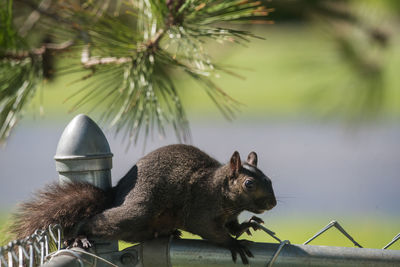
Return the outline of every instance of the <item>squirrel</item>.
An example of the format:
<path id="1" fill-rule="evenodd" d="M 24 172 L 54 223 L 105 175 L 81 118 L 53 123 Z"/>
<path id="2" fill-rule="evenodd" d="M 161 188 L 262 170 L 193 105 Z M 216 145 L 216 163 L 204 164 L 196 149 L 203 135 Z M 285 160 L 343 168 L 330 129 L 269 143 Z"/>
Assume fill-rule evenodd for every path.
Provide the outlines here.
<path id="1" fill-rule="evenodd" d="M 239 224 L 238 215 L 245 210 L 259 214 L 276 206 L 276 201 L 271 181 L 257 166 L 257 153 L 251 152 L 245 162 L 241 161 L 239 153 L 235 151 L 227 164 L 222 164 L 194 146 L 179 144 L 162 147 L 144 156 L 129 171 L 111 190 L 104 191 L 90 184 L 78 183 L 54 184 L 37 193 L 35 198 L 22 204 L 15 216 L 15 223 L 12 231 L 20 238 L 30 235 L 37 229 L 44 228 L 51 224 L 58 223 L 63 227 L 67 245 L 90 247 L 90 243 L 86 238 L 94 237 L 111 240 L 122 240 L 136 243 L 162 236 L 180 236 L 180 229 L 197 235 L 216 244 L 230 249 L 234 263 L 238 253 L 244 264 L 248 264 L 248 257 L 254 257 L 242 241 L 236 239 L 244 233 L 251 234 L 249 229 L 258 230 L 258 223 L 264 223 L 260 218 L 254 216 L 248 221 Z"/>

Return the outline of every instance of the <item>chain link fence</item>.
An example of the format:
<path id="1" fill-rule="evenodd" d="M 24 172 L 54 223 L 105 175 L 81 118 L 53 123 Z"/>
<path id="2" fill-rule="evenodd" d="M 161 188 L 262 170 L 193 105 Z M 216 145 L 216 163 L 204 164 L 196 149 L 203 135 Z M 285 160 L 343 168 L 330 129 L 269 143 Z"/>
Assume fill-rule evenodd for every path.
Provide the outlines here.
<path id="1" fill-rule="evenodd" d="M 35 233 L 23 239 L 10 241 L 8 245 L 0 247 L 0 266 L 10 267 L 15 266 L 28 266 L 30 267 L 42 265 L 51 251 L 56 251 L 61 250 L 62 244 L 62 229 L 60 225 L 52 225 L 44 230 L 36 230 Z"/>
<path id="2" fill-rule="evenodd" d="M 32 267 L 47 264 L 47 266 L 70 266 L 72 261 L 79 266 L 121 266 L 119 264 L 133 266 L 154 266 L 144 264 L 145 259 L 143 252 L 135 253 L 130 252 L 124 253 L 113 251 L 102 257 L 102 253 L 97 254 L 79 249 L 68 249 L 63 248 L 62 231 L 60 225 L 52 225 L 44 230 L 38 230 L 32 235 L 20 240 L 11 241 L 7 246 L 0 247 L 0 267 L 27 266 Z M 301 245 L 296 246 L 302 246 L 307 245 L 321 235 L 331 228 L 335 228 L 352 242 L 356 247 L 360 248 L 359 252 L 364 254 L 357 255 L 357 253 L 351 254 L 354 250 L 351 248 L 344 248 L 332 247 L 341 251 L 343 257 L 343 252 L 348 252 L 353 258 L 362 257 L 361 261 L 370 258 L 372 262 L 377 260 L 373 254 L 380 250 L 365 249 L 336 221 L 332 221 Z M 260 230 L 262 230 L 276 240 L 279 244 L 272 249 L 270 257 L 264 262 L 266 267 L 279 266 L 278 260 L 283 250 L 292 244 L 289 240 L 282 240 L 276 236 L 275 232 L 256 222 Z M 400 251 L 393 251 L 397 256 L 394 260 L 390 254 L 386 260 L 383 253 L 380 259 L 378 254 L 378 259 L 382 264 L 381 266 L 400 266 Z M 400 232 L 386 245 L 381 250 L 387 249 L 400 239 Z M 154 246 L 148 249 L 150 257 L 156 257 L 158 253 Z M 191 249 L 187 249 L 187 256 L 192 256 L 194 262 L 198 257 Z M 173 254 L 174 247 L 168 247 L 168 254 Z M 67 260 L 59 261 L 59 259 L 66 256 Z M 301 266 L 316 266 L 311 264 L 310 265 L 302 264 Z M 309 255 L 310 261 L 315 255 Z M 57 262 L 52 260 L 57 257 L 59 257 Z M 318 248 L 318 246 L 307 246 L 309 247 Z M 304 259 L 298 258 L 299 263 Z M 327 253 L 321 250 L 321 254 Z M 115 255 L 119 255 L 117 261 Z M 329 266 L 329 258 L 326 266 Z M 202 244 L 205 249 L 207 245 Z M 128 249 L 135 249 L 134 246 Z M 172 260 L 168 258 L 168 263 Z M 264 244 L 262 243 L 253 243 L 256 244 Z M 91 250 L 96 252 L 96 249 Z M 209 258 L 216 257 L 215 255 Z M 212 247 L 214 245 L 208 244 Z"/>

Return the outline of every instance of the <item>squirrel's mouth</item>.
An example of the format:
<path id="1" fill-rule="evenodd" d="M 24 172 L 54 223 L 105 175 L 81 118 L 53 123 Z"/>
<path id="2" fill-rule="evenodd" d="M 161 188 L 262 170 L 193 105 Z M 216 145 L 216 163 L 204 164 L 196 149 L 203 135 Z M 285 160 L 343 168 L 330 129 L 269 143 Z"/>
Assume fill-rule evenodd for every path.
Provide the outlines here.
<path id="1" fill-rule="evenodd" d="M 264 212 L 270 210 L 275 207 L 277 203 L 276 202 L 275 198 L 271 199 L 272 198 L 265 198 L 258 200 L 256 203 L 256 207 L 254 211 L 253 212 L 257 214 L 263 213 Z"/>
<path id="2" fill-rule="evenodd" d="M 257 210 L 253 210 L 253 213 L 257 214 L 261 214 L 265 212 L 266 211 L 268 210 L 264 209 L 255 209 Z"/>

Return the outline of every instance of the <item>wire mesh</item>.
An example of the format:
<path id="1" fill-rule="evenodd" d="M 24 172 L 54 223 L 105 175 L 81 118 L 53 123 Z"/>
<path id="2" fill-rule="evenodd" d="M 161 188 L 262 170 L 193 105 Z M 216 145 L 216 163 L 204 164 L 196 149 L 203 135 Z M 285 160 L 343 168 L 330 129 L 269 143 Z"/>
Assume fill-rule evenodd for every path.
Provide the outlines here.
<path id="1" fill-rule="evenodd" d="M 56 224 L 57 225 L 50 225 L 46 230 L 36 230 L 35 233 L 23 239 L 10 241 L 6 246 L 0 247 L 0 267 L 27 266 L 31 267 L 38 266 L 43 264 L 47 255 L 53 250 L 57 251 L 61 249 L 62 239 L 62 229 L 60 225 Z"/>

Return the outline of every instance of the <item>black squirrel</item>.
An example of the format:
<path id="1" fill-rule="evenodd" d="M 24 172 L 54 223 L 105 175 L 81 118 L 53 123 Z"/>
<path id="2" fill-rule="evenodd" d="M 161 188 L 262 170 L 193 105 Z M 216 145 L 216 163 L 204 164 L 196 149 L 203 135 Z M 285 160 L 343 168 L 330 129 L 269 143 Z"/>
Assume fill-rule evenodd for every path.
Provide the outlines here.
<path id="1" fill-rule="evenodd" d="M 249 154 L 246 162 L 242 163 L 238 152 L 235 151 L 227 164 L 223 165 L 197 148 L 189 145 L 169 145 L 158 149 L 141 158 L 133 168 L 110 190 L 106 192 L 92 185 L 81 183 L 53 184 L 37 194 L 35 199 L 24 203 L 16 214 L 13 231 L 19 239 L 31 234 L 36 229 L 44 228 L 53 223 L 59 223 L 64 229 L 64 237 L 69 245 L 78 240 L 81 246 L 91 245 L 79 237 L 96 237 L 113 240 L 122 240 L 130 242 L 140 242 L 160 236 L 180 235 L 179 229 L 187 231 L 231 250 L 234 262 L 238 253 L 244 264 L 248 263 L 247 257 L 253 257 L 251 253 L 242 242 L 234 238 L 245 232 L 250 233 L 249 228 L 258 229 L 256 222 L 263 223 L 261 219 L 254 216 L 248 222 L 238 223 L 238 215 L 245 210 L 259 214 L 274 207 L 276 203 L 271 181 L 264 173 L 257 168 L 257 155 L 254 151 Z"/>

